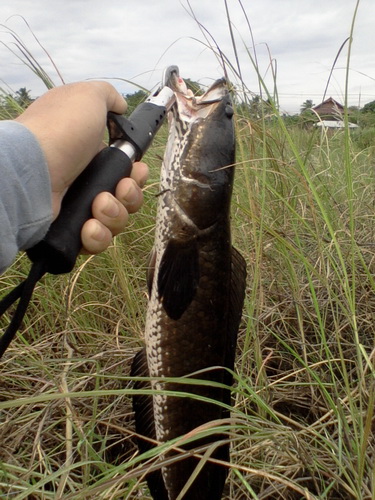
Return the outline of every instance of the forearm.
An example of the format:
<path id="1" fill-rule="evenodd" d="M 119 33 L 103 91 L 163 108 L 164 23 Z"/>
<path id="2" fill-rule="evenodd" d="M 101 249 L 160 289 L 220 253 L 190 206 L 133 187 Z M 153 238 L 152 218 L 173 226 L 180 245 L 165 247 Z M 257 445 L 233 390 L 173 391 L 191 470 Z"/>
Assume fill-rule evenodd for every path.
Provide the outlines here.
<path id="1" fill-rule="evenodd" d="M 0 121 L 0 274 L 11 264 L 19 250 L 31 247 L 44 237 L 52 220 L 52 209 L 50 180 L 46 162 L 42 151 L 38 142 L 32 133 L 21 124 L 13 121 Z"/>

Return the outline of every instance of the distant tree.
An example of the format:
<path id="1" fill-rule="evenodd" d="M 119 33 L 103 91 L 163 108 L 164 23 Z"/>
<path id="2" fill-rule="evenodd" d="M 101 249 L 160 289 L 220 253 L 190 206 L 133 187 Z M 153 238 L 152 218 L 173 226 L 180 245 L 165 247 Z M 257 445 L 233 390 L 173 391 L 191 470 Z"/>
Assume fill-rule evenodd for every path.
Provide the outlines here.
<path id="1" fill-rule="evenodd" d="M 260 119 L 262 116 L 263 102 L 260 96 L 259 95 L 255 95 L 249 104 L 249 109 L 250 117 L 254 119 Z"/>
<path id="2" fill-rule="evenodd" d="M 282 118 L 284 122 L 287 126 L 290 126 L 301 125 L 301 118 L 299 114 L 289 115 L 284 113 L 282 116 Z"/>
<path id="3" fill-rule="evenodd" d="M 365 104 L 361 110 L 362 113 L 374 113 L 375 111 L 375 100 L 370 102 L 366 104 Z"/>
<path id="4" fill-rule="evenodd" d="M 268 117 L 273 114 L 273 105 L 269 97 L 267 100 L 261 98 L 259 95 L 255 95 L 249 105 L 250 109 L 250 114 L 252 118 L 258 119 Z"/>
<path id="5" fill-rule="evenodd" d="M 201 95 L 203 92 L 203 90 L 199 83 L 192 80 L 188 78 L 184 78 L 185 83 L 188 89 L 190 89 L 194 94 L 195 95 Z"/>
<path id="6" fill-rule="evenodd" d="M 303 113 L 308 110 L 309 110 L 315 106 L 315 105 L 311 99 L 308 99 L 301 105 L 300 112 Z"/>
<path id="7" fill-rule="evenodd" d="M 0 119 L 12 119 L 16 117 L 21 113 L 35 100 L 31 98 L 29 91 L 25 87 L 19 89 L 15 94 L 0 92 Z"/>
<path id="8" fill-rule="evenodd" d="M 375 128 L 375 101 L 371 101 L 371 102 L 365 104 L 360 110 L 358 114 L 357 115 L 357 122 L 361 127 L 362 128 Z"/>
<path id="9" fill-rule="evenodd" d="M 131 114 L 138 105 L 142 102 L 148 97 L 148 93 L 142 90 L 135 91 L 137 92 L 125 94 L 123 95 L 126 100 L 128 105 L 128 109 L 127 114 Z M 202 95 L 203 91 L 202 87 L 196 82 L 188 78 L 184 79 L 188 89 L 192 90 L 195 95 Z"/>
<path id="10" fill-rule="evenodd" d="M 254 120 L 258 120 L 262 118 L 269 118 L 273 113 L 273 107 L 271 102 L 269 99 L 265 100 L 258 95 L 254 95 L 251 99 L 246 99 L 246 102 L 235 102 L 237 112 L 247 118 Z"/>
<path id="11" fill-rule="evenodd" d="M 360 110 L 359 106 L 351 105 L 353 106 L 349 106 L 348 109 L 348 111 L 351 112 L 355 113 L 360 111 Z"/>
<path id="12" fill-rule="evenodd" d="M 361 111 L 359 107 L 357 106 L 349 106 L 348 109 L 349 121 L 352 123 L 358 124 L 360 120 L 361 115 Z"/>
<path id="13" fill-rule="evenodd" d="M 124 95 L 124 97 L 126 100 L 128 105 L 128 109 L 127 114 L 131 114 L 138 105 L 146 99 L 148 95 L 145 91 L 141 90 L 138 90 L 138 91 Z"/>
<path id="14" fill-rule="evenodd" d="M 32 97 L 30 95 L 30 91 L 25 88 L 27 87 L 23 87 L 16 91 L 15 96 L 14 98 L 19 105 L 24 109 L 30 105 L 33 101 Z"/>

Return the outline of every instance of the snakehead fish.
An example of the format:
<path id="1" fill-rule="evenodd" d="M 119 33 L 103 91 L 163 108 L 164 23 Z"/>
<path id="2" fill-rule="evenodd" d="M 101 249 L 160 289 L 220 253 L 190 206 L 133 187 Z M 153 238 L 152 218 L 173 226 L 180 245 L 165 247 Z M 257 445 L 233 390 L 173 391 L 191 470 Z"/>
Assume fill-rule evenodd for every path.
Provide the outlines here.
<path id="1" fill-rule="evenodd" d="M 232 248 L 230 230 L 230 205 L 234 176 L 235 146 L 232 103 L 224 79 L 216 81 L 202 97 L 194 98 L 177 72 L 172 72 L 167 83 L 175 92 L 176 100 L 169 117 L 169 135 L 162 168 L 154 247 L 148 276 L 149 298 L 145 330 L 145 349 L 136 354 L 131 372 L 135 376 L 150 376 L 152 389 L 183 392 L 230 405 L 230 388 L 232 377 L 226 368 L 233 370 L 237 336 L 244 298 L 246 270 L 242 256 Z M 136 395 L 133 400 L 137 434 L 162 442 L 185 435 L 200 425 L 229 416 L 229 412 L 219 405 L 194 398 L 159 394 L 151 396 Z M 148 474 L 147 481 L 154 500 L 175 500 L 199 463 L 199 458 L 191 456 L 162 466 L 160 470 Z M 222 496 L 227 470 L 225 466 L 207 461 L 183 497 L 186 500 L 219 500 Z M 218 443 L 210 458 L 229 461 L 229 445 L 222 433 L 179 446 L 186 450 Z M 205 380 L 205 384 L 186 384 L 162 379 L 178 377 Z M 141 453 L 153 446 L 150 441 L 138 439 Z M 179 454 L 177 450 L 163 455 L 164 460 Z M 147 383 L 137 382 L 135 388 L 148 388 Z M 224 384 L 228 389 L 219 388 L 207 381 Z"/>

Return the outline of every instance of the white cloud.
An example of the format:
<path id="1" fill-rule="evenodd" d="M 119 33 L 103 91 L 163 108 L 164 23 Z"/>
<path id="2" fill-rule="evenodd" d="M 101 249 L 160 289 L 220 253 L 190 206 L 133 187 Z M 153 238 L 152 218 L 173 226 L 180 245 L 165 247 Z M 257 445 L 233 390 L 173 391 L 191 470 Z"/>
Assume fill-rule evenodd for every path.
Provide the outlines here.
<path id="1" fill-rule="evenodd" d="M 170 64 L 179 64 L 182 75 L 206 83 L 222 75 L 223 71 L 195 21 L 189 14 L 187 1 L 169 0 L 158 2 L 151 0 L 56 0 L 52 2 L 45 0 L 14 0 L 0 3 L 0 22 L 15 30 L 57 84 L 59 80 L 50 62 L 20 17 L 8 17 L 17 14 L 23 16 L 50 55 L 67 82 L 90 78 L 110 77 L 121 92 L 128 93 L 137 89 L 119 79 L 130 79 L 150 89 L 158 83 L 163 67 Z M 341 44 L 349 34 L 356 0 L 254 0 L 250 3 L 243 0 L 255 40 L 261 75 L 266 75 L 267 84 L 272 86 L 267 45 L 271 54 L 277 61 L 277 85 L 283 109 L 296 113 L 304 100 L 311 97 L 316 103 L 322 97 L 332 64 Z M 375 64 L 373 57 L 375 51 L 372 21 L 375 17 L 375 1 L 361 0 L 354 37 L 351 67 L 355 70 L 351 75 L 350 98 L 358 104 L 358 94 L 362 92 L 362 103 L 375 99 Z M 191 0 L 190 3 L 198 19 L 212 36 L 231 61 L 235 64 L 224 1 L 202 0 Z M 255 92 L 258 88 L 257 76 L 245 47 L 252 53 L 253 45 L 246 19 L 238 0 L 227 0 L 244 78 L 249 88 Z M 45 90 L 40 81 L 3 45 L 0 49 L 0 78 L 15 90 L 26 86 L 35 97 Z M 344 89 L 344 70 L 336 68 L 328 93 L 341 100 Z M 10 44 L 12 40 L 4 27 L 0 34 L 0 41 Z M 347 45 L 338 61 L 337 68 L 346 66 Z"/>

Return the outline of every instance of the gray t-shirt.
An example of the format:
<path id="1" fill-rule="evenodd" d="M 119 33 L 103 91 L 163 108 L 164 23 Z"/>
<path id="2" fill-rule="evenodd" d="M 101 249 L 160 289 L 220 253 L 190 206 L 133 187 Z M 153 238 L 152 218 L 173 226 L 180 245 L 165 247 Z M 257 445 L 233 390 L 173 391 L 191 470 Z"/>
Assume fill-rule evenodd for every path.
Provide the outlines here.
<path id="1" fill-rule="evenodd" d="M 13 262 L 18 251 L 32 247 L 44 237 L 52 221 L 52 206 L 49 173 L 42 149 L 34 135 L 23 125 L 14 121 L 0 121 L 0 274 Z"/>

